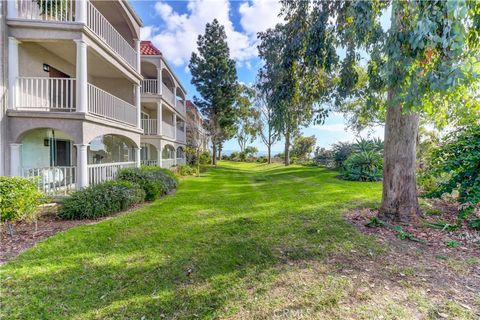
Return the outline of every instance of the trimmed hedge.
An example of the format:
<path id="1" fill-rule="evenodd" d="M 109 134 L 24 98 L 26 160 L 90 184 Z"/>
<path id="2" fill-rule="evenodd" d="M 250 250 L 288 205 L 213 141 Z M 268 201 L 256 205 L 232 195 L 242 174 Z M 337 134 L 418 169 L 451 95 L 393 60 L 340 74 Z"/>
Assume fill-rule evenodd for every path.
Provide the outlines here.
<path id="1" fill-rule="evenodd" d="M 169 170 L 156 167 L 149 167 L 145 166 L 140 168 L 126 168 L 121 170 L 118 175 L 119 180 L 129 181 L 138 185 L 143 189 L 146 195 L 144 200 L 150 201 L 154 200 L 169 192 L 177 187 L 177 180 L 173 173 Z"/>
<path id="2" fill-rule="evenodd" d="M 142 188 L 135 184 L 127 181 L 122 181 L 114 180 L 88 187 L 74 193 L 69 197 L 63 200 L 59 209 L 58 216 L 64 219 L 92 219 L 107 216 L 114 213 L 122 211 L 135 204 L 142 203 L 145 199 L 145 193 Z"/>
<path id="3" fill-rule="evenodd" d="M 12 222 L 25 219 L 33 218 L 36 212 L 42 196 L 37 190 L 37 186 L 33 181 L 20 177 L 0 177 L 0 222 Z"/>

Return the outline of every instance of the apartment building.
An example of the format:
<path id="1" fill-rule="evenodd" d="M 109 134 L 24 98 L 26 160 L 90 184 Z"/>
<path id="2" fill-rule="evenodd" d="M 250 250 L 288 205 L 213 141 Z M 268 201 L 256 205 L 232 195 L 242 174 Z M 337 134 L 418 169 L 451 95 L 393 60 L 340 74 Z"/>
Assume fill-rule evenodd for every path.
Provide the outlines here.
<path id="1" fill-rule="evenodd" d="M 187 100 L 186 103 L 187 119 L 186 140 L 187 146 L 195 148 L 199 148 L 200 151 L 204 151 L 208 150 L 208 135 L 205 129 L 205 125 L 203 117 L 195 104 L 191 100 Z"/>
<path id="2" fill-rule="evenodd" d="M 140 36 L 141 20 L 126 1 L 68 0 L 9 0 L 0 2 L 0 62 L 0 85 L 1 91 L 0 138 L 0 174 L 38 178 L 40 190 L 57 194 L 114 178 L 120 168 L 138 166 L 142 162 L 166 167 L 184 162 L 185 128 L 185 92 L 157 49 L 150 44 L 141 45 Z M 151 86 L 157 80 L 157 91 L 150 94 Z"/>
<path id="3" fill-rule="evenodd" d="M 141 72 L 143 77 L 141 89 L 141 124 L 143 131 L 141 138 L 141 160 L 143 164 L 159 166 L 167 168 L 172 166 L 185 164 L 186 124 L 186 94 L 185 90 L 175 75 L 169 67 L 160 50 L 155 47 L 150 41 L 142 41 L 140 46 L 141 56 Z"/>

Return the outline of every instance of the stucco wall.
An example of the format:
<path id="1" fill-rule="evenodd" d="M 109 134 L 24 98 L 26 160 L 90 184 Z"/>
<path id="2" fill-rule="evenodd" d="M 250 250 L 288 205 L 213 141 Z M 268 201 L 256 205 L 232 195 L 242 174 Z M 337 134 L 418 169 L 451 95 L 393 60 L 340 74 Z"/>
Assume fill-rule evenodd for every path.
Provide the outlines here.
<path id="1" fill-rule="evenodd" d="M 20 76 L 43 77 L 47 77 L 49 76 L 48 72 L 43 71 L 43 64 L 47 64 L 65 73 L 71 77 L 75 77 L 75 73 L 76 69 L 74 65 L 53 54 L 44 48 L 32 42 L 22 42 L 19 46 L 19 72 Z"/>
<path id="2" fill-rule="evenodd" d="M 7 107 L 6 100 L 7 94 L 6 90 L 7 68 L 5 67 L 7 64 L 6 58 L 7 42 L 7 33 L 5 21 L 6 7 L 6 1 L 0 1 L 0 175 L 4 175 L 7 174 L 5 157 L 8 155 L 6 143 L 7 135 L 7 117 L 5 116 Z"/>

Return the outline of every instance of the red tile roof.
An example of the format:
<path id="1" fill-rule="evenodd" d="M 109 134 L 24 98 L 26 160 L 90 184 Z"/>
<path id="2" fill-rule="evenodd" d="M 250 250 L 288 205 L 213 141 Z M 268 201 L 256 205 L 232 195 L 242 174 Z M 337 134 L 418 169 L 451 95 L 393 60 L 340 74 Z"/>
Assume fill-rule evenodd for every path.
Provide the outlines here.
<path id="1" fill-rule="evenodd" d="M 196 107 L 191 100 L 186 100 L 186 106 L 189 108 L 196 109 Z"/>
<path id="2" fill-rule="evenodd" d="M 140 49 L 141 55 L 162 55 L 161 51 L 154 46 L 151 41 L 141 41 Z"/>

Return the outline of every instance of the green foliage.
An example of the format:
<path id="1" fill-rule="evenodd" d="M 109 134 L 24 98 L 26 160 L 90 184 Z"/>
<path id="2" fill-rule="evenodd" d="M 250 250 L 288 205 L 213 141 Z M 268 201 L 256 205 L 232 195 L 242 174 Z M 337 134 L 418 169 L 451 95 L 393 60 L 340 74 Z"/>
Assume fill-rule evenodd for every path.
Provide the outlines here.
<path id="1" fill-rule="evenodd" d="M 69 197 L 64 199 L 61 203 L 58 213 L 59 217 L 65 219 L 93 219 L 106 216 L 126 209 L 135 204 L 143 202 L 145 198 L 145 192 L 136 184 L 126 181 L 120 181 L 114 180 L 91 186 L 75 192 Z"/>
<path id="2" fill-rule="evenodd" d="M 199 163 L 202 165 L 206 165 L 210 164 L 212 160 L 212 156 L 210 152 L 206 150 L 200 154 L 199 161 Z"/>
<path id="3" fill-rule="evenodd" d="M 180 176 L 190 176 L 197 175 L 198 173 L 196 168 L 188 165 L 181 165 L 176 167 L 176 171 L 175 172 Z"/>
<path id="4" fill-rule="evenodd" d="M 293 143 L 291 151 L 291 156 L 296 158 L 300 160 L 305 160 L 310 158 L 310 154 L 311 154 L 316 143 L 316 139 L 315 135 L 309 136 L 308 137 L 299 135 L 301 136 L 296 137 Z"/>
<path id="5" fill-rule="evenodd" d="M 252 142 L 256 139 L 258 130 L 257 124 L 260 115 L 257 109 L 253 105 L 253 100 L 255 93 L 253 89 L 245 85 L 239 85 L 239 94 L 236 103 L 238 111 L 237 126 L 237 131 L 236 135 L 239 146 L 241 151 L 245 151 L 244 150 L 248 142 Z"/>
<path id="6" fill-rule="evenodd" d="M 480 218 L 476 218 L 478 219 L 473 219 L 469 221 L 469 224 L 468 224 L 470 228 L 475 229 L 480 231 Z"/>
<path id="7" fill-rule="evenodd" d="M 314 162 L 319 165 L 332 166 L 333 163 L 334 165 L 334 153 L 332 150 L 328 150 L 324 148 L 317 147 L 315 150 L 314 155 Z"/>
<path id="8" fill-rule="evenodd" d="M 346 180 L 361 181 L 378 181 L 382 180 L 383 166 L 383 159 L 382 155 L 377 152 L 371 151 L 362 151 L 362 152 L 351 154 L 346 160 L 343 165 L 341 173 L 341 177 Z"/>
<path id="9" fill-rule="evenodd" d="M 338 142 L 332 146 L 333 156 L 335 163 L 338 168 L 342 167 L 345 160 L 351 155 L 353 151 L 352 144 L 347 142 Z"/>
<path id="10" fill-rule="evenodd" d="M 238 89 L 236 68 L 234 60 L 230 58 L 230 53 L 226 37 L 225 28 L 215 19 L 210 23 L 206 24 L 204 35 L 200 35 L 197 40 L 198 52 L 192 53 L 189 65 L 189 69 L 192 75 L 192 82 L 201 97 L 194 96 L 195 105 L 197 105 L 203 115 L 207 116 L 207 127 L 214 147 L 218 146 L 224 141 L 230 139 L 236 133 L 235 124 L 237 114 L 234 103 L 238 96 Z M 214 165 L 216 162 L 216 154 L 214 154 Z"/>
<path id="11" fill-rule="evenodd" d="M 455 191 L 458 191 L 458 201 L 465 206 L 462 211 L 462 216 L 472 212 L 474 208 L 480 201 L 480 126 L 476 125 L 460 130 L 458 130 L 446 136 L 440 148 L 434 150 L 427 167 L 422 174 L 422 181 L 427 180 L 432 184 L 431 189 L 426 195 L 432 197 L 440 197 L 445 193 L 449 194 Z"/>
<path id="12" fill-rule="evenodd" d="M 37 186 L 34 182 L 22 177 L 0 177 L 0 222 L 11 222 L 33 218 L 37 212 L 37 208 L 40 202 L 41 195 L 37 190 Z"/>
<path id="13" fill-rule="evenodd" d="M 144 167 L 140 168 L 126 168 L 121 170 L 118 175 L 119 180 L 129 181 L 138 185 L 145 191 L 145 200 L 152 201 L 174 189 L 177 185 L 177 181 L 173 173 L 169 170 L 157 167 Z"/>
<path id="14" fill-rule="evenodd" d="M 451 248 L 455 248 L 460 246 L 460 245 L 457 241 L 453 240 L 448 240 L 446 243 L 447 247 Z"/>
<path id="15" fill-rule="evenodd" d="M 457 230 L 459 226 L 457 225 L 453 225 L 447 222 L 443 221 L 437 221 L 435 222 L 427 222 L 426 221 L 425 226 L 432 228 L 437 229 L 444 231 L 448 231 L 448 232 Z"/>

